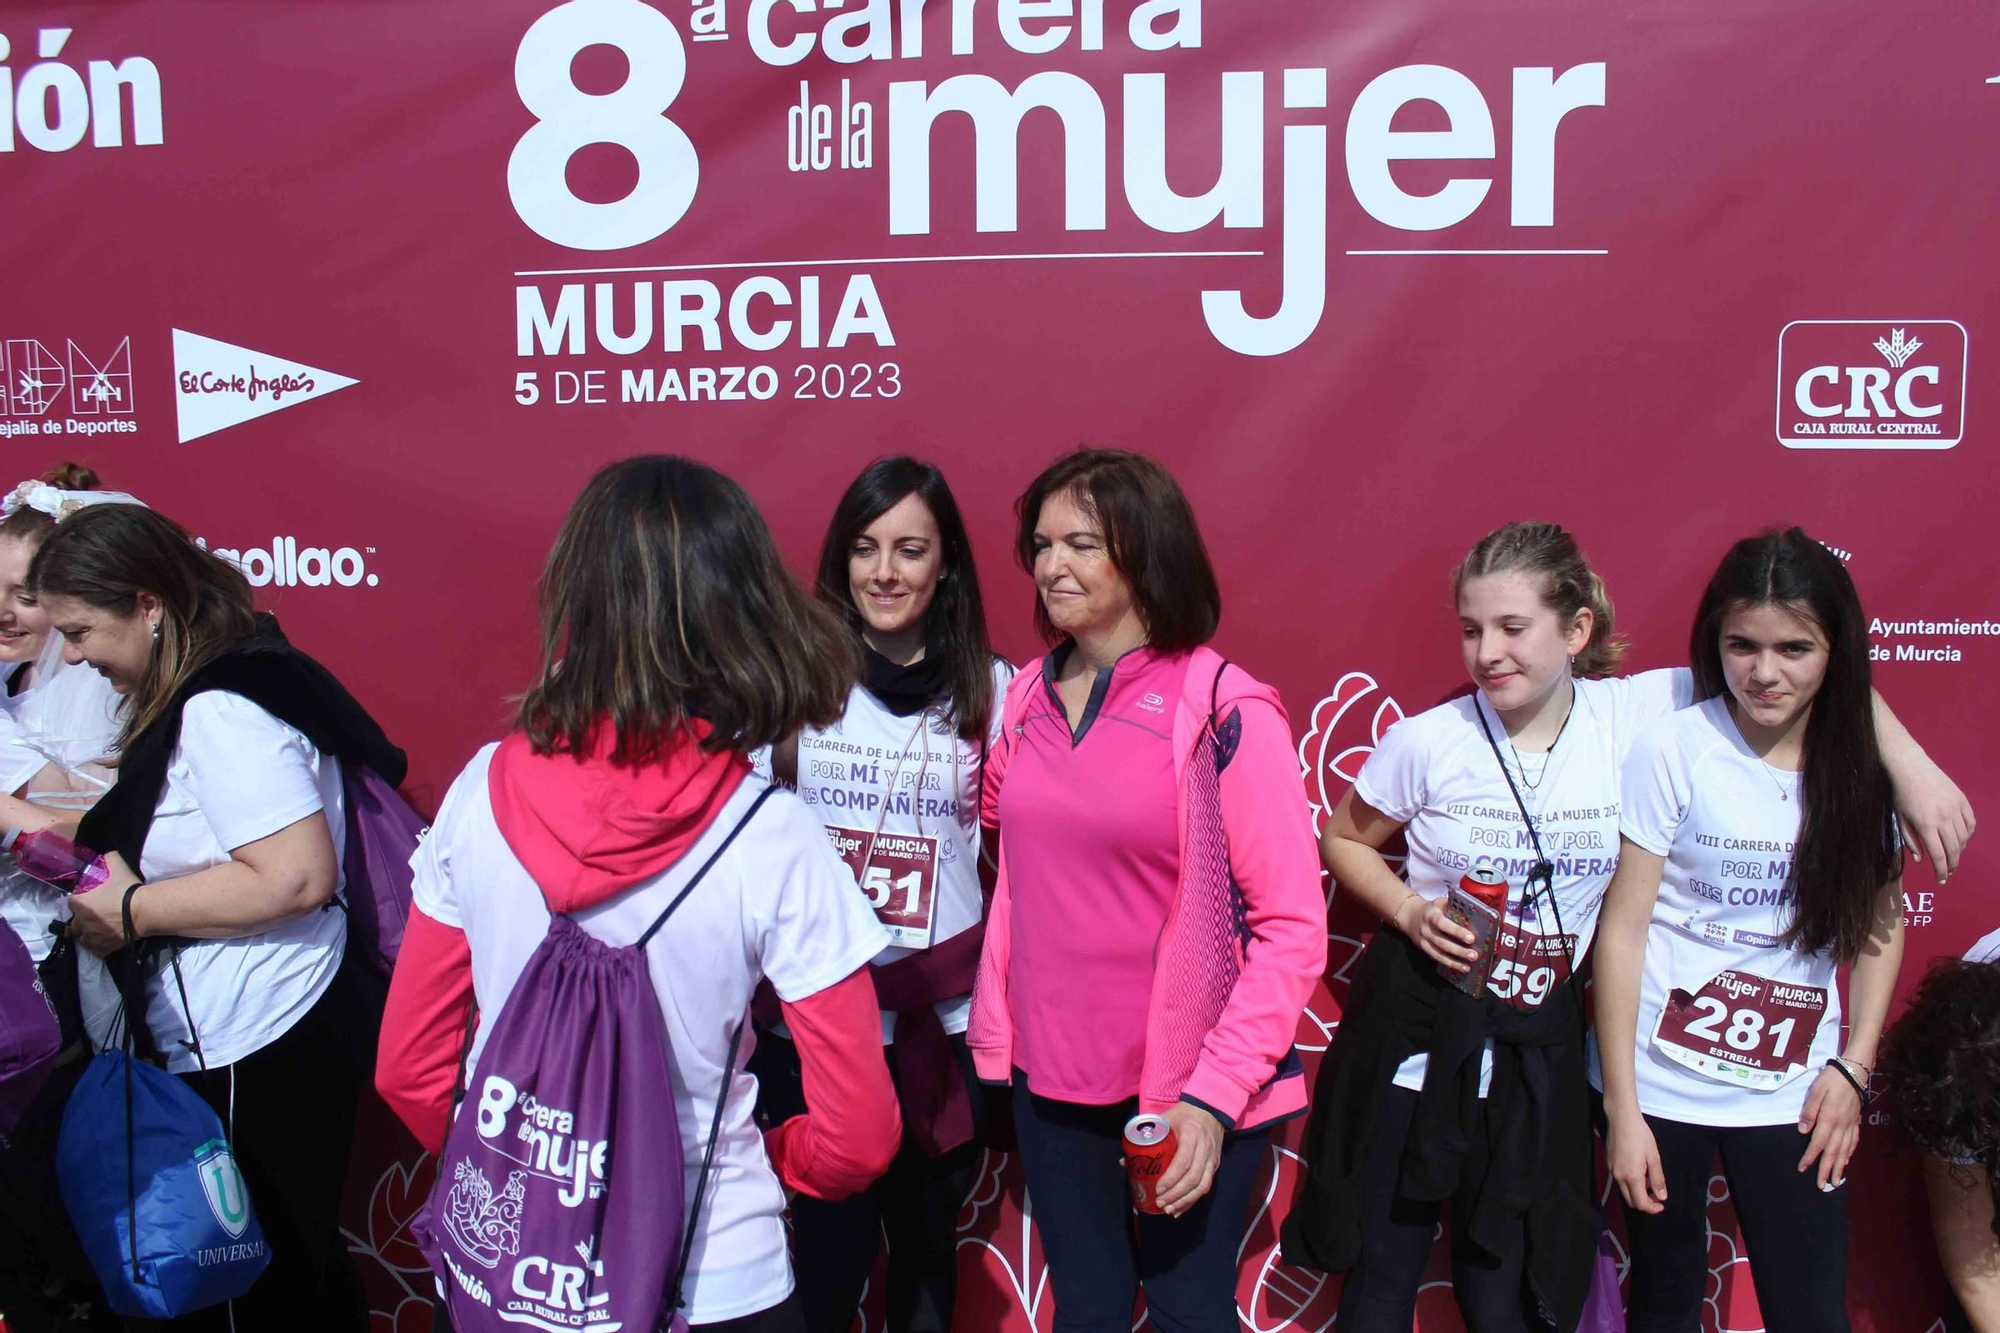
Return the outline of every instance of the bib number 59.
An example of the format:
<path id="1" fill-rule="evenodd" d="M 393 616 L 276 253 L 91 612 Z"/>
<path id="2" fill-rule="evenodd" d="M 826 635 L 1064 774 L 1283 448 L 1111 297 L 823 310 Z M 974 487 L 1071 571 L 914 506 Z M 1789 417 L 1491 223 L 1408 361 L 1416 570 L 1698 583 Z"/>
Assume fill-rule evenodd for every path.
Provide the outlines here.
<path id="1" fill-rule="evenodd" d="M 1556 980 L 1556 970 L 1552 966 L 1531 964 L 1505 958 L 1495 960 L 1489 980 L 1489 988 L 1502 1000 L 1519 1002 L 1522 1007 L 1534 1007 L 1545 1000 Z"/>

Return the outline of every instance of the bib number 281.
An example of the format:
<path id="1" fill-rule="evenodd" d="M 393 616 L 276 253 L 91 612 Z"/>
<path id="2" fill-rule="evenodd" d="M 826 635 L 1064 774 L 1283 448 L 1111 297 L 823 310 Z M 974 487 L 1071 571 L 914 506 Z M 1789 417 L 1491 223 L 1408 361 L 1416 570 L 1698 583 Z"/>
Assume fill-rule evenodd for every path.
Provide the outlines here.
<path id="1" fill-rule="evenodd" d="M 1813 1040 L 1829 1002 L 1825 988 L 1776 981 L 1753 973 L 1729 970 L 1717 974 L 1697 991 L 1672 990 L 1662 1008 L 1653 1040 L 1657 1052 L 1693 1071 L 1728 1084 L 1768 1091 L 1782 1086 L 1804 1071 Z"/>

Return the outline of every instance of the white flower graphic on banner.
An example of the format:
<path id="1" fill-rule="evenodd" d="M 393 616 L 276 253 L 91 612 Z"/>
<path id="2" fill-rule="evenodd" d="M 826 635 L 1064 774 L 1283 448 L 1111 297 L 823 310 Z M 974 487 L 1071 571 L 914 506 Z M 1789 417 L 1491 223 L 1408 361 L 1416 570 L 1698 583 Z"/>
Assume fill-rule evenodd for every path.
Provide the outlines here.
<path id="1" fill-rule="evenodd" d="M 1292 1266 L 1283 1260 L 1276 1238 L 1278 1219 L 1273 1206 L 1282 1200 L 1288 1207 L 1306 1163 L 1297 1153 L 1274 1144 L 1270 1150 L 1269 1172 L 1238 1253 L 1239 1290 L 1238 1319 L 1252 1333 L 1324 1333 L 1335 1321 L 1338 1282 L 1325 1274 Z M 1242 1282 L 1250 1279 L 1248 1295 L 1242 1292 Z"/>
<path id="2" fill-rule="evenodd" d="M 1404 717 L 1404 709 L 1365 672 L 1352 671 L 1341 676 L 1330 693 L 1315 706 L 1307 732 L 1299 743 L 1299 755 L 1314 811 L 1314 825 L 1317 832 L 1388 727 Z"/>

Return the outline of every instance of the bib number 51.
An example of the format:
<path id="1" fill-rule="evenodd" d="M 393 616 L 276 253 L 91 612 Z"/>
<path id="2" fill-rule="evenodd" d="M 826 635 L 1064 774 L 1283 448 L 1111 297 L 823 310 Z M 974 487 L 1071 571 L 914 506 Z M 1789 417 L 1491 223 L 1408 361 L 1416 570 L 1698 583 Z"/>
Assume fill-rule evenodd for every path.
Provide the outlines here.
<path id="1" fill-rule="evenodd" d="M 866 867 L 861 880 L 861 887 L 873 908 L 879 910 L 888 906 L 897 891 L 905 894 L 905 901 L 912 900 L 920 891 L 924 878 L 922 870 L 913 870 L 898 879 L 892 880 L 890 868 L 879 864 L 871 864 Z"/>

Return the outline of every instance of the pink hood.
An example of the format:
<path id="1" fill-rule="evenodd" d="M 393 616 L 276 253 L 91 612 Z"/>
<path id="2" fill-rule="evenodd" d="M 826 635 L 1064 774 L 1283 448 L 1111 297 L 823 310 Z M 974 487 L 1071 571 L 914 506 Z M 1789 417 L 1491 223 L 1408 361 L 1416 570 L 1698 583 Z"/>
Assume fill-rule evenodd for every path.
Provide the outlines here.
<path id="1" fill-rule="evenodd" d="M 551 911 L 568 912 L 592 906 L 656 875 L 678 860 L 708 825 L 751 768 L 738 753 L 707 754 L 698 747 L 708 728 L 697 722 L 694 736 L 671 743 L 657 759 L 636 766 L 611 763 L 612 729 L 602 726 L 586 753 L 537 755 L 521 733 L 510 734 L 497 748 L 489 768 L 489 793 L 496 823 L 506 843 L 538 885 Z"/>

